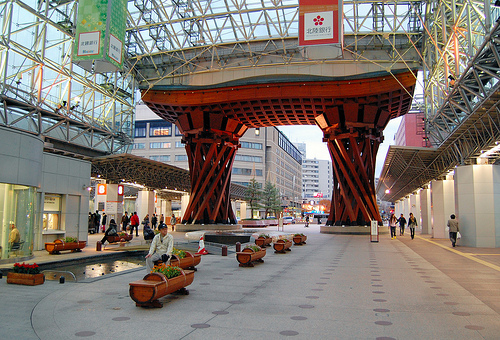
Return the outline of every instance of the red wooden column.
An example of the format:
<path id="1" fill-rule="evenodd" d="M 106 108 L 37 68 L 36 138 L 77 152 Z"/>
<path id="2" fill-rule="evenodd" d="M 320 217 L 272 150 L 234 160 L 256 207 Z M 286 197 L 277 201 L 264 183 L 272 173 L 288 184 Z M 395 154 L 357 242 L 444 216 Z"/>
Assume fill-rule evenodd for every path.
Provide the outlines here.
<path id="1" fill-rule="evenodd" d="M 328 142 L 328 148 L 332 159 L 333 171 L 333 190 L 330 214 L 326 225 L 370 225 L 371 220 L 382 222 L 376 201 L 375 184 L 375 168 L 376 154 L 379 146 L 383 139 L 382 131 L 390 117 L 389 112 L 380 110 L 376 106 L 361 105 L 357 103 L 348 103 L 330 109 L 315 119 L 325 135 L 323 141 Z"/>
<path id="2" fill-rule="evenodd" d="M 182 133 L 187 153 L 191 179 L 191 194 L 187 209 L 182 219 L 182 223 L 205 224 L 236 224 L 235 214 L 232 209 L 229 194 L 232 165 L 236 152 L 239 147 L 239 139 L 247 129 L 243 124 L 223 116 L 204 112 L 192 112 L 179 116 L 177 124 Z"/>

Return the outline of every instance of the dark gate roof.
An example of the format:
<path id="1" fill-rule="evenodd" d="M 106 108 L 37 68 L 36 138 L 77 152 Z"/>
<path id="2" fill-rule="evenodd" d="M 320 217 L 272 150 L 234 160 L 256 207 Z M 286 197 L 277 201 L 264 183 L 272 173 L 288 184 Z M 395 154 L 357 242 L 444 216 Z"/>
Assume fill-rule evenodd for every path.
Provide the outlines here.
<path id="1" fill-rule="evenodd" d="M 191 186 L 189 171 L 181 168 L 146 158 L 130 154 L 116 154 L 106 156 L 93 158 L 91 176 L 104 179 L 111 183 L 124 183 L 122 182 L 134 183 L 142 185 L 149 189 L 158 191 L 160 197 L 167 199 L 178 199 L 180 195 L 174 191 L 190 192 Z M 231 184 L 231 191 L 230 196 L 234 199 L 243 199 L 245 194 L 246 189 L 243 185 Z"/>

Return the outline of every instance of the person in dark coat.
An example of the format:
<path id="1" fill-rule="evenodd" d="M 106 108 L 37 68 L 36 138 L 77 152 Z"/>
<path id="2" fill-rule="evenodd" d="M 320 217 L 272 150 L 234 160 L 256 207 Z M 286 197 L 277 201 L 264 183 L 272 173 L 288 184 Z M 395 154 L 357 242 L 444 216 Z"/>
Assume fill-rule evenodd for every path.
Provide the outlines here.
<path id="1" fill-rule="evenodd" d="M 153 214 L 152 218 L 151 219 L 152 228 L 153 230 L 156 229 L 157 223 L 158 223 L 158 219 L 156 215 L 157 214 Z"/>
<path id="2" fill-rule="evenodd" d="M 405 226 L 407 222 L 403 214 L 401 214 L 397 221 L 399 225 L 400 229 L 400 236 L 404 235 Z"/>
<path id="3" fill-rule="evenodd" d="M 94 215 L 90 212 L 89 211 L 88 224 L 88 230 L 91 234 L 95 233 L 95 220 Z"/>
<path id="4" fill-rule="evenodd" d="M 101 228 L 103 232 L 106 230 L 107 217 L 106 213 L 103 213 L 102 220 L 102 226 Z"/>
<path id="5" fill-rule="evenodd" d="M 98 210 L 97 209 L 94 215 L 94 224 L 96 229 L 96 233 L 100 232 L 99 231 L 99 228 L 101 219 L 101 215 L 100 215 Z"/>
<path id="6" fill-rule="evenodd" d="M 101 244 L 104 244 L 108 240 L 107 237 L 110 236 L 116 236 L 117 234 L 117 229 L 118 227 L 114 219 L 111 219 L 109 225 L 109 226 L 105 232 L 105 234 L 101 241 Z"/>
<path id="7" fill-rule="evenodd" d="M 130 221 L 130 220 L 127 214 L 128 214 L 126 211 L 124 215 L 123 215 L 121 220 L 122 228 L 123 231 L 126 231 L 127 226 Z"/>

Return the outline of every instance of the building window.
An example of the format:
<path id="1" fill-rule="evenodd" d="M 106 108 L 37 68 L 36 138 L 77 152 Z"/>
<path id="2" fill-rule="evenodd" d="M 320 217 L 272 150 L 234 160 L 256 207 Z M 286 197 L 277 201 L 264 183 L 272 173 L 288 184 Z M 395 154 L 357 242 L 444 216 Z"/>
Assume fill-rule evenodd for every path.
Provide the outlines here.
<path id="1" fill-rule="evenodd" d="M 171 136 L 171 123 L 164 121 L 160 121 L 158 122 L 152 122 L 150 123 L 149 134 L 150 137 L 160 137 Z"/>
<path id="2" fill-rule="evenodd" d="M 62 196 L 55 194 L 45 194 L 44 202 L 43 223 L 43 232 L 61 230 L 60 222 L 61 206 Z"/>
<path id="3" fill-rule="evenodd" d="M 185 146 L 185 144 L 180 141 L 176 141 L 175 144 L 175 148 L 184 148 Z"/>
<path id="4" fill-rule="evenodd" d="M 246 148 L 262 150 L 262 143 L 257 143 L 245 142 L 241 142 L 241 146 L 242 148 Z"/>
<path id="5" fill-rule="evenodd" d="M 133 149 L 145 149 L 145 143 L 134 143 L 133 145 Z"/>
<path id="6" fill-rule="evenodd" d="M 171 143 L 169 142 L 151 142 L 149 146 L 150 149 L 160 149 L 171 148 Z"/>
<path id="7" fill-rule="evenodd" d="M 240 155 L 236 155 L 235 158 L 236 161 L 242 161 L 249 162 L 262 163 L 262 157 L 260 156 L 256 156 Z"/>
<path id="8" fill-rule="evenodd" d="M 241 168 L 233 168 L 232 170 L 232 174 L 237 175 L 252 175 L 253 173 L 253 169 Z M 255 169 L 255 176 L 262 176 L 262 170 L 260 169 Z"/>
<path id="9" fill-rule="evenodd" d="M 188 161 L 188 159 L 187 155 L 175 155 L 175 161 Z"/>
<path id="10" fill-rule="evenodd" d="M 178 128 L 179 127 L 175 126 L 175 136 L 182 136 L 182 134 Z"/>
<path id="11" fill-rule="evenodd" d="M 134 137 L 137 138 L 145 138 L 146 136 L 146 122 L 136 122 L 135 124 L 134 133 Z"/>
<path id="12" fill-rule="evenodd" d="M 153 156 L 149 156 L 149 159 L 160 162 L 169 162 L 170 160 L 170 155 L 151 155 Z"/>
<path id="13" fill-rule="evenodd" d="M 232 181 L 230 182 L 236 184 L 241 185 L 247 187 L 248 187 L 250 183 L 248 182 L 244 182 Z M 261 189 L 262 187 L 262 183 L 258 182 L 257 183 L 257 188 Z"/>

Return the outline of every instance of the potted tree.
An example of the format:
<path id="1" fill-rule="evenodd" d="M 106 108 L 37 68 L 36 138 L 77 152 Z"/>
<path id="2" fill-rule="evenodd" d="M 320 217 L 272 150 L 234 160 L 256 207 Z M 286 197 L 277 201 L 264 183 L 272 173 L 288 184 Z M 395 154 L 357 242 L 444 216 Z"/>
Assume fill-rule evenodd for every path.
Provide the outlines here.
<path id="1" fill-rule="evenodd" d="M 252 267 L 254 266 L 253 262 L 258 262 L 262 263 L 265 261 L 262 259 L 266 254 L 266 249 L 261 248 L 255 245 L 251 245 L 246 247 L 240 252 L 236 252 L 236 258 L 239 263 L 239 267 Z"/>

